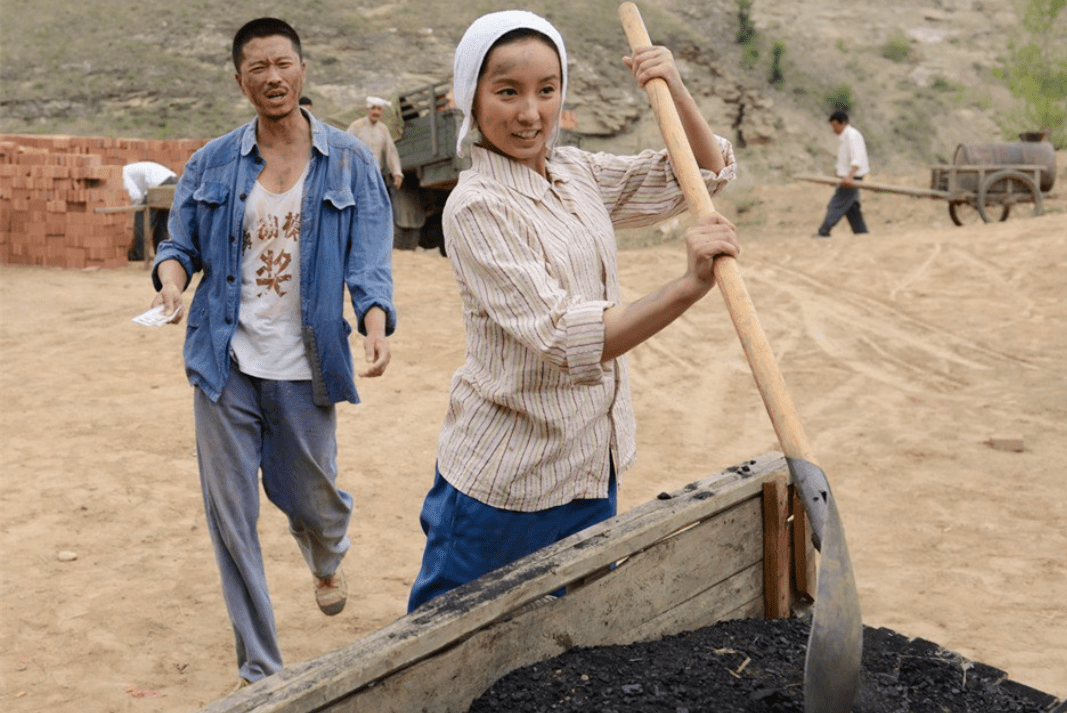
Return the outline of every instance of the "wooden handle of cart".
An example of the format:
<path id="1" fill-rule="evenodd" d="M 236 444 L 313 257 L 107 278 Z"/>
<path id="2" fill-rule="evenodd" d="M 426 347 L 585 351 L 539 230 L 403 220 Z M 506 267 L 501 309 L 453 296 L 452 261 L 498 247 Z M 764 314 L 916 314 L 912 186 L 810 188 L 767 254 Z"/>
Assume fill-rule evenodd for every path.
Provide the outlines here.
<path id="1" fill-rule="evenodd" d="M 735 258 L 723 254 L 716 259 L 714 267 L 716 279 L 783 451 L 787 457 L 803 459 L 813 464 L 817 463 L 782 375 L 748 294 Z M 690 210 L 699 218 L 709 216 L 717 212 L 690 146 L 666 82 L 661 79 L 652 79 L 645 87 L 667 148 L 674 172 L 680 182 Z M 626 36 L 632 49 L 651 46 L 651 41 L 636 5 L 627 1 L 620 6 L 619 13 Z"/>

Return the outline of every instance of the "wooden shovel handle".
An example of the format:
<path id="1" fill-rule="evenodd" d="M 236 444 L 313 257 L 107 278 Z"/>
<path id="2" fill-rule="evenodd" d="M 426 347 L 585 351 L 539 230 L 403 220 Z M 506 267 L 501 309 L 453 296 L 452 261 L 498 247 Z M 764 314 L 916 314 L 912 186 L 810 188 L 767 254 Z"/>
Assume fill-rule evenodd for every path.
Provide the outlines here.
<path id="1" fill-rule="evenodd" d="M 781 373 L 746 289 L 735 258 L 724 255 L 717 258 L 714 265 L 716 279 L 783 451 L 787 457 L 804 459 L 816 465 L 814 454 L 805 434 Z M 675 173 L 682 187 L 689 209 L 699 218 L 715 214 L 714 206 L 687 138 L 666 82 L 657 78 L 648 82 L 645 86 Z M 618 10 L 631 50 L 652 45 L 638 9 L 632 2 L 624 2 Z"/>

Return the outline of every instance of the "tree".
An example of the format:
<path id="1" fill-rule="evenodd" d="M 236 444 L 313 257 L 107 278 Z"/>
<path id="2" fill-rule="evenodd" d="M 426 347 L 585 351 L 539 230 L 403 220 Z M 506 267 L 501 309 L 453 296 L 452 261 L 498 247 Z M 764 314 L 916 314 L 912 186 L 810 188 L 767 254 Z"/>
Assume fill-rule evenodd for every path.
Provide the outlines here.
<path id="1" fill-rule="evenodd" d="M 996 70 L 997 76 L 1006 81 L 1012 94 L 1022 104 L 1000 121 L 1001 129 L 1010 134 L 1026 131 L 1042 131 L 1057 148 L 1067 148 L 1067 42 L 1062 41 L 1067 34 L 1067 15 L 1060 17 L 1067 4 L 1067 0 L 1018 0 L 1022 18 L 1020 32 L 1009 42 L 1009 56 L 1005 66 Z"/>

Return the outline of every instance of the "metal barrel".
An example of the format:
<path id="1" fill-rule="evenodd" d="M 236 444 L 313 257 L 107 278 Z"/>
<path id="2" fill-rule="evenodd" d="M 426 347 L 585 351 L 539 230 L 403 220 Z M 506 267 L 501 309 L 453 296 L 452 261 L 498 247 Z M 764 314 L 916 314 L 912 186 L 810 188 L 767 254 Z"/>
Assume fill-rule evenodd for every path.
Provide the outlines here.
<path id="1" fill-rule="evenodd" d="M 1043 166 L 1040 173 L 1040 190 L 1045 193 L 1052 189 L 1056 174 L 1056 162 L 1054 146 L 1050 141 L 1018 141 L 997 143 L 963 143 L 958 146 L 954 155 L 953 165 L 1011 165 L 1026 164 Z M 977 192 L 977 176 L 962 173 L 959 178 L 961 189 Z"/>

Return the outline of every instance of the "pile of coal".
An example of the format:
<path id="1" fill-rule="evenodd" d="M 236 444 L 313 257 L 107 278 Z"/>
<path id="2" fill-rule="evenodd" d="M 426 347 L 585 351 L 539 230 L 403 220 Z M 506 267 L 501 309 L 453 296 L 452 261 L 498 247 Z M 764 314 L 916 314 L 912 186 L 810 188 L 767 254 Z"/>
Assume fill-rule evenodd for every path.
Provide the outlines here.
<path id="1" fill-rule="evenodd" d="M 650 642 L 569 650 L 559 657 L 513 671 L 499 680 L 470 706 L 469 713 L 732 713 L 804 713 L 803 684 L 805 655 L 810 624 L 807 619 L 746 619 L 721 622 L 712 626 Z M 852 713 L 1067 713 L 1067 702 L 1009 679 L 1002 670 L 966 659 L 927 640 L 909 638 L 888 629 L 865 627 L 861 682 Z"/>

